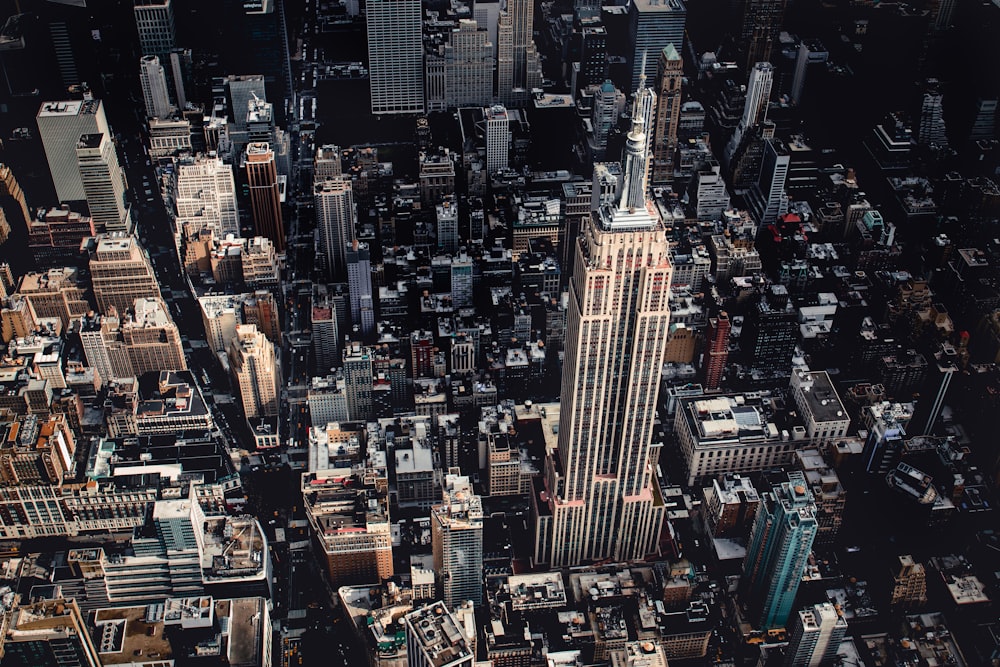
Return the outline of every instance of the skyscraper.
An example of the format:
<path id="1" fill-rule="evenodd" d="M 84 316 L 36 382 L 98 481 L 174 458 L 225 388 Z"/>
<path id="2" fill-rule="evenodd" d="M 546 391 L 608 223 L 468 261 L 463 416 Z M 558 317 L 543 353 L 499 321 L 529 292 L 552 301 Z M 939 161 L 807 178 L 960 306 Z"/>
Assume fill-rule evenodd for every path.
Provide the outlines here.
<path id="1" fill-rule="evenodd" d="M 370 253 L 368 244 L 354 240 L 352 244 L 346 251 L 346 259 L 352 324 L 359 329 L 363 338 L 368 339 L 375 335 L 375 317 L 372 290 Z"/>
<path id="2" fill-rule="evenodd" d="M 730 321 L 726 311 L 722 311 L 715 317 L 709 319 L 704 362 L 705 375 L 704 386 L 705 390 L 713 390 L 719 388 L 728 358 L 728 352 L 730 328 Z"/>
<path id="3" fill-rule="evenodd" d="M 610 80 L 606 80 L 594 90 L 591 114 L 591 125 L 593 132 L 588 139 L 589 148 L 594 159 L 604 159 L 606 155 L 608 139 L 612 131 L 616 128 L 625 106 L 625 95 L 614 86 Z"/>
<path id="4" fill-rule="evenodd" d="M 238 71 L 259 73 L 265 80 L 278 114 L 282 114 L 283 102 L 289 95 L 290 78 L 287 35 L 283 27 L 282 13 L 278 8 L 279 3 L 274 0 L 217 0 L 211 4 L 217 7 L 222 15 L 218 20 L 225 22 L 224 40 L 217 47 L 223 71 Z M 262 89 L 258 94 L 264 97 Z"/>
<path id="5" fill-rule="evenodd" d="M 231 341 L 228 353 L 231 371 L 234 381 L 234 385 L 238 387 L 245 417 L 276 416 L 279 410 L 279 391 L 281 383 L 280 365 L 275 353 L 274 345 L 253 325 L 244 324 L 236 326 L 236 337 Z"/>
<path id="6" fill-rule="evenodd" d="M 719 220 L 730 205 L 730 197 L 725 180 L 721 173 L 721 167 L 718 161 L 709 154 L 709 158 L 698 161 L 689 184 L 688 191 L 695 209 L 695 214 L 698 220 Z"/>
<path id="7" fill-rule="evenodd" d="M 231 295 L 230 294 L 203 296 L 198 298 L 207 340 L 210 349 L 216 353 L 226 353 L 232 340 L 236 335 L 236 326 L 243 323 L 241 302 L 249 296 L 248 294 Z"/>
<path id="8" fill-rule="evenodd" d="M 644 74 L 648 80 L 653 80 L 657 72 L 658 60 L 644 58 L 644 54 L 658 54 L 671 43 L 679 51 L 683 50 L 686 16 L 686 8 L 682 0 L 634 0 L 629 7 L 629 31 L 630 43 L 635 46 L 631 55 L 632 75 L 630 92 L 636 92 L 640 86 L 640 76 Z"/>
<path id="9" fill-rule="evenodd" d="M 147 117 L 165 119 L 173 113 L 174 108 L 170 103 L 169 91 L 165 71 L 158 56 L 148 55 L 140 58 L 140 80 Z"/>
<path id="10" fill-rule="evenodd" d="M 172 0 L 134 0 L 134 12 L 142 56 L 154 55 L 166 60 L 169 56 L 170 51 L 175 48 L 176 34 Z"/>
<path id="11" fill-rule="evenodd" d="M 487 31 L 489 41 L 494 45 L 494 52 L 498 41 L 498 24 L 501 7 L 499 0 L 481 0 L 475 4 L 473 10 L 475 19 L 479 28 Z"/>
<path id="12" fill-rule="evenodd" d="M 485 109 L 486 125 L 487 165 L 487 171 L 491 173 L 508 167 L 511 138 L 509 119 L 507 109 L 502 105 L 497 104 Z"/>
<path id="13" fill-rule="evenodd" d="M 757 62 L 750 74 L 749 78 L 746 98 L 740 124 L 745 129 L 759 124 L 766 119 L 771 90 L 773 84 L 774 68 L 769 62 Z"/>
<path id="14" fill-rule="evenodd" d="M 258 289 L 242 301 L 242 320 L 247 324 L 254 324 L 276 346 L 281 346 L 281 332 L 278 306 L 273 292 L 266 289 Z"/>
<path id="15" fill-rule="evenodd" d="M 175 169 L 176 187 L 175 202 L 178 228 L 185 231 L 195 232 L 202 229 L 210 229 L 216 238 L 222 238 L 229 234 L 240 237 L 239 213 L 237 205 L 232 165 L 227 164 L 217 157 L 199 155 L 195 157 L 180 158 Z"/>
<path id="16" fill-rule="evenodd" d="M 924 565 L 914 560 L 910 554 L 898 556 L 897 568 L 892 571 L 893 585 L 890 597 L 890 605 L 893 610 L 901 610 L 909 612 L 922 609 L 927 601 L 926 571 Z"/>
<path id="17" fill-rule="evenodd" d="M 450 278 L 452 301 L 456 308 L 472 307 L 473 303 L 473 289 L 474 281 L 473 260 L 464 251 L 451 259 Z"/>
<path id="18" fill-rule="evenodd" d="M 979 98 L 976 103 L 976 111 L 974 116 L 972 128 L 969 137 L 969 141 L 975 141 L 983 139 L 990 139 L 994 137 L 997 117 L 998 99 L 988 99 Z"/>
<path id="19" fill-rule="evenodd" d="M 458 208 L 454 196 L 448 196 L 440 203 L 435 206 L 436 224 L 436 235 L 438 248 L 445 252 L 454 253 L 459 249 Z"/>
<path id="20" fill-rule="evenodd" d="M 120 321 L 117 315 L 83 316 L 79 321 L 78 331 L 87 363 L 99 374 L 105 385 L 113 379 L 133 376 L 134 374 L 127 352 L 119 339 Z"/>
<path id="21" fill-rule="evenodd" d="M 372 114 L 418 114 L 424 112 L 423 54 L 421 4 L 420 0 L 370 0 L 366 4 L 371 108 Z"/>
<path id="22" fill-rule="evenodd" d="M 445 99 L 448 107 L 481 106 L 491 103 L 494 95 L 494 45 L 489 39 L 489 34 L 485 29 L 480 29 L 475 20 L 461 19 L 457 28 L 451 31 L 448 44 L 444 46 L 445 70 Z"/>
<path id="23" fill-rule="evenodd" d="M 623 174 L 617 193 L 595 210 L 577 242 L 576 265 L 570 284 L 558 443 L 546 464 L 546 491 L 536 499 L 536 560 L 557 567 L 610 558 L 628 560 L 643 557 L 655 549 L 664 516 L 654 475 L 659 447 L 652 442 L 661 368 L 664 361 L 670 321 L 669 295 L 672 274 L 664 228 L 657 211 L 646 192 L 648 158 L 641 110 L 635 109 L 626 147 Z"/>
<path id="24" fill-rule="evenodd" d="M 393 576 L 392 537 L 387 491 L 358 476 L 345 477 L 339 469 L 327 469 L 302 474 L 302 487 L 305 512 L 316 538 L 329 580 L 333 586 L 356 585 L 360 582 L 380 582 Z"/>
<path id="25" fill-rule="evenodd" d="M 830 601 L 810 606 L 798 612 L 794 618 L 785 663 L 786 667 L 820 667 L 824 665 L 832 665 L 837 657 L 839 646 L 846 633 L 848 625 L 846 619 Z"/>
<path id="26" fill-rule="evenodd" d="M 681 107 L 681 84 L 683 76 L 683 62 L 674 45 L 670 43 L 660 53 L 657 71 L 657 92 L 656 125 L 653 134 L 653 156 L 651 180 L 654 184 L 670 183 L 673 179 L 677 149 L 677 133 Z"/>
<path id="27" fill-rule="evenodd" d="M 92 221 L 97 232 L 130 232 L 132 227 L 128 208 L 125 201 L 126 186 L 124 173 L 119 164 L 115 148 L 108 134 L 84 134 L 79 137 L 76 149 L 76 157 L 79 171 Z"/>
<path id="28" fill-rule="evenodd" d="M 121 235 L 101 235 L 96 238 L 96 244 L 92 251 L 89 263 L 89 267 L 95 300 L 99 311 L 105 315 L 112 306 L 122 316 L 133 306 L 137 298 L 161 298 L 158 282 L 146 255 L 134 237 Z"/>
<path id="29" fill-rule="evenodd" d="M 245 164 L 250 194 L 251 210 L 256 234 L 268 238 L 274 245 L 278 252 L 283 252 L 285 247 L 285 236 L 281 210 L 281 196 L 274 154 L 267 142 L 256 142 L 248 144 Z"/>
<path id="30" fill-rule="evenodd" d="M 606 79 L 608 75 L 608 64 L 607 60 L 608 48 L 608 35 L 606 27 L 602 25 L 585 25 L 580 28 L 578 39 L 579 45 L 580 70 L 574 94 L 589 85 L 598 84 Z"/>
<path id="31" fill-rule="evenodd" d="M 76 148 L 81 136 L 85 134 L 111 134 L 101 101 L 93 99 L 53 102 L 43 102 L 36 117 L 36 121 L 58 200 L 62 202 L 83 201 L 86 197 L 76 158 Z"/>
<path id="32" fill-rule="evenodd" d="M 315 213 L 319 235 L 319 249 L 327 276 L 335 280 L 343 280 L 347 273 L 346 252 L 355 239 L 355 206 L 353 196 L 352 184 L 349 178 L 339 177 L 316 181 L 314 188 Z"/>
<path id="33" fill-rule="evenodd" d="M 372 393 L 373 379 L 372 356 L 370 349 L 356 342 L 347 344 L 343 354 L 343 369 L 347 396 L 348 412 L 351 420 L 369 420 L 372 416 L 373 410 Z"/>
<path id="34" fill-rule="evenodd" d="M 758 126 L 766 119 L 771 90 L 774 76 L 774 67 L 768 62 L 757 62 L 750 74 L 747 89 L 743 112 L 734 133 L 726 147 L 724 154 L 725 164 L 729 166 L 732 159 L 744 138 L 753 128 Z"/>
<path id="35" fill-rule="evenodd" d="M 527 54 L 528 45 L 533 45 L 533 15 L 534 3 L 529 0 L 507 0 L 506 5 L 506 11 L 510 17 L 510 23 L 512 27 L 512 49 L 514 68 L 514 79 L 515 87 L 524 87 L 526 80 Z"/>
<path id="36" fill-rule="evenodd" d="M 336 313 L 332 305 L 328 302 L 320 302 L 313 305 L 311 313 L 312 345 L 317 372 L 321 375 L 326 375 L 334 368 L 339 366 L 340 358 L 337 352 L 339 339 Z"/>
<path id="37" fill-rule="evenodd" d="M 785 188 L 791 157 L 784 143 L 777 138 L 764 139 L 761 167 L 758 181 L 751 190 L 747 198 L 749 206 L 758 224 L 769 224 L 774 222 L 776 218 L 787 213 L 789 201 Z"/>
<path id="38" fill-rule="evenodd" d="M 340 153 L 340 147 L 333 144 L 325 144 L 316 149 L 313 166 L 313 174 L 314 182 L 318 183 L 328 179 L 339 178 L 342 174 L 342 169 Z"/>
<path id="39" fill-rule="evenodd" d="M 134 373 L 137 377 L 149 372 L 158 372 L 162 370 L 186 370 L 187 366 L 177 325 L 171 319 L 166 306 L 161 298 L 140 298 L 135 301 L 133 315 L 126 319 L 120 331 Z"/>
<path id="40" fill-rule="evenodd" d="M 497 31 L 497 98 L 505 105 L 511 107 L 520 106 L 526 101 L 531 89 L 541 86 L 541 70 L 539 57 L 533 39 L 533 0 L 507 0 L 505 8 L 499 12 Z"/>
<path id="41" fill-rule="evenodd" d="M 0 301 L 6 304 L 0 310 L 0 342 L 5 344 L 16 338 L 24 338 L 34 331 L 37 325 L 36 316 L 28 300 L 19 295 L 8 301 L 4 296 Z"/>
<path id="42" fill-rule="evenodd" d="M 787 481 L 773 487 L 771 491 L 763 494 L 751 532 L 743 569 L 743 583 L 750 606 L 750 621 L 758 630 L 784 627 L 789 617 L 817 530 L 816 505 L 803 473 L 796 471 L 787 474 Z"/>
<path id="43" fill-rule="evenodd" d="M 778 35 L 781 29 L 785 8 L 786 0 L 745 0 L 740 37 L 741 41 L 741 48 L 746 57 L 744 61 L 747 70 L 753 67 L 755 63 L 770 61 Z"/>
<path id="44" fill-rule="evenodd" d="M 225 89 L 231 117 L 231 122 L 237 133 L 246 132 L 248 105 L 255 95 L 258 99 L 267 100 L 266 86 L 264 77 L 259 74 L 250 74 L 246 75 L 230 75 L 225 78 Z"/>
<path id="45" fill-rule="evenodd" d="M 770 375 L 782 374 L 788 376 L 799 330 L 796 312 L 789 302 L 787 290 L 782 284 L 772 286 L 768 293 L 760 297 L 756 306 L 751 308 L 745 319 L 741 335 L 740 347 L 746 363 L 755 371 Z"/>
<path id="46" fill-rule="evenodd" d="M 515 76 L 514 71 L 513 38 L 513 19 L 510 12 L 506 10 L 499 11 L 497 33 L 497 85 L 496 98 L 505 104 L 515 102 L 513 93 Z"/>
<path id="47" fill-rule="evenodd" d="M 940 148 L 947 148 L 948 144 L 942 102 L 943 96 L 939 88 L 939 82 L 935 79 L 929 79 L 926 83 L 926 89 L 923 95 L 918 136 L 918 143 L 923 146 L 930 146 Z"/>
<path id="48" fill-rule="evenodd" d="M 445 479 L 445 484 L 442 494 L 442 503 L 433 507 L 431 513 L 434 568 L 438 576 L 442 600 L 450 608 L 455 608 L 470 600 L 477 606 L 483 603 L 483 512 L 481 498 L 474 493 L 468 477 L 449 474 Z"/>
<path id="49" fill-rule="evenodd" d="M 169 56 L 169 67 L 173 80 L 173 89 L 177 108 L 182 109 L 186 109 L 187 99 L 187 94 L 184 87 L 191 85 L 192 69 L 193 66 L 191 49 L 173 49 Z M 168 63 L 163 63 L 166 69 Z"/>

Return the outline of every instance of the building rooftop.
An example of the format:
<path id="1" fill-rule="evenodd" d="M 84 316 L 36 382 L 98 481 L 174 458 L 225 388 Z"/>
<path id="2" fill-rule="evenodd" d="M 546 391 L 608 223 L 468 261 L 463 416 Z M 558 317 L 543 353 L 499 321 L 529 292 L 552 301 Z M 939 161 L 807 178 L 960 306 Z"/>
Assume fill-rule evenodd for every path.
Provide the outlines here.
<path id="1" fill-rule="evenodd" d="M 686 8 L 684 4 L 681 0 L 639 0 L 632 4 L 639 13 L 657 13 L 680 12 L 685 12 Z"/>
<path id="2" fill-rule="evenodd" d="M 167 598 L 162 606 L 161 617 L 167 625 L 180 625 L 184 627 L 204 627 L 213 625 L 214 615 L 214 607 L 211 596 L 199 596 L 195 597 L 175 598 Z"/>
<path id="3" fill-rule="evenodd" d="M 137 248 L 135 240 L 132 236 L 124 235 L 99 235 L 96 250 L 99 259 L 101 259 L 100 255 L 104 253 L 113 253 L 130 252 L 133 248 Z"/>
<path id="4" fill-rule="evenodd" d="M 409 598 L 399 595 L 385 595 L 383 591 L 367 586 L 343 586 L 338 589 L 338 596 L 345 610 L 368 641 L 375 645 L 369 650 L 376 650 L 380 659 L 398 658 L 405 662 L 407 651 L 403 616 L 413 610 Z M 394 584 L 389 583 L 387 593 L 399 593 Z"/>
<path id="5" fill-rule="evenodd" d="M 208 516 L 203 523 L 203 546 L 201 553 L 203 577 L 206 582 L 228 581 L 239 578 L 258 578 L 266 576 L 265 562 L 268 557 L 266 539 L 257 520 L 250 516 Z"/>
<path id="6" fill-rule="evenodd" d="M 259 665 L 264 663 L 262 633 L 271 631 L 270 626 L 265 626 L 265 599 L 258 597 L 217 600 L 215 604 L 215 613 L 218 618 L 225 618 L 229 620 L 223 627 L 222 637 L 225 641 L 226 653 L 229 665 Z"/>
<path id="7" fill-rule="evenodd" d="M 406 615 L 407 632 L 412 636 L 412 644 L 421 649 L 432 667 L 442 667 L 460 660 L 469 659 L 472 655 L 468 642 L 456 618 L 442 602 L 436 602 L 413 611 Z"/>
<path id="8" fill-rule="evenodd" d="M 922 505 L 928 505 L 934 503 L 938 496 L 938 492 L 932 482 L 933 478 L 924 472 L 908 464 L 901 462 L 886 475 L 886 482 L 889 487 L 910 498 Z"/>
<path id="9" fill-rule="evenodd" d="M 206 317 L 213 319 L 220 314 L 229 310 L 235 310 L 239 308 L 244 301 L 250 298 L 250 293 L 245 293 L 241 294 L 233 294 L 202 296 L 197 299 Z"/>
<path id="10" fill-rule="evenodd" d="M 256 162 L 273 156 L 273 153 L 268 142 L 253 142 L 248 144 L 246 149 L 248 157 L 254 157 Z"/>
<path id="11" fill-rule="evenodd" d="M 95 114 L 100 104 L 100 100 L 69 100 L 65 101 L 57 101 L 43 102 L 36 117 L 42 118 L 65 117 L 71 117 L 83 114 Z"/>
<path id="12" fill-rule="evenodd" d="M 932 558 L 930 562 L 940 575 L 955 605 L 969 605 L 989 602 L 990 598 L 986 595 L 986 586 L 973 572 L 972 566 L 964 556 L 958 555 L 948 555 Z"/>
<path id="13" fill-rule="evenodd" d="M 611 656 L 611 667 L 667 667 L 668 663 L 662 647 L 653 641 L 627 642 L 622 651 L 612 651 Z"/>
<path id="14" fill-rule="evenodd" d="M 435 517 L 452 530 L 482 526 L 483 513 L 481 497 L 473 493 L 471 482 L 467 476 L 460 476 L 448 474 L 446 478 L 443 492 L 442 504 L 434 506 L 433 511 Z"/>
<path id="15" fill-rule="evenodd" d="M 57 290 L 65 286 L 76 286 L 79 281 L 77 269 L 70 267 L 64 267 L 41 272 L 29 272 L 22 277 L 18 285 L 18 292 L 24 294 L 30 294 L 52 290 Z"/>
<path id="16" fill-rule="evenodd" d="M 643 586 L 653 580 L 653 571 L 647 567 L 624 568 L 612 566 L 598 570 L 571 574 L 569 578 L 570 586 L 574 597 L 579 603 L 586 600 L 595 601 L 606 598 L 617 598 L 637 595 L 642 592 Z"/>
<path id="17" fill-rule="evenodd" d="M 126 324 L 126 326 L 146 328 L 160 328 L 172 326 L 173 322 L 168 313 L 164 302 L 159 298 L 151 298 L 148 297 L 135 299 L 134 315 Z"/>
<path id="18" fill-rule="evenodd" d="M 700 441 L 730 439 L 744 437 L 758 437 L 767 434 L 767 425 L 765 417 L 756 406 L 748 405 L 742 396 L 694 400 L 687 403 L 685 413 L 697 426 L 692 431 L 700 435 Z"/>
<path id="19" fill-rule="evenodd" d="M 900 653 L 897 664 L 905 664 L 948 665 L 952 667 L 963 667 L 967 664 L 959 647 L 946 624 L 944 616 L 940 612 L 906 616 L 906 622 L 909 627 L 909 637 L 899 641 Z"/>
<path id="20" fill-rule="evenodd" d="M 99 148 L 103 140 L 104 135 L 100 133 L 89 133 L 81 135 L 77 144 L 77 148 L 81 148 L 92 149 Z"/>
<path id="21" fill-rule="evenodd" d="M 508 586 L 513 611 L 553 607 L 562 607 L 567 603 L 566 590 L 561 573 L 557 571 L 531 574 L 513 575 L 508 578 Z"/>
<path id="22" fill-rule="evenodd" d="M 810 412 L 816 422 L 824 422 L 841 421 L 848 418 L 846 411 L 828 373 L 824 371 L 797 371 L 793 376 L 792 386 L 798 388 L 800 398 L 799 405 Z"/>
<path id="23" fill-rule="evenodd" d="M 333 538 L 350 533 L 368 530 L 388 530 L 389 518 L 387 500 L 384 493 L 379 491 L 356 476 L 350 468 L 330 468 L 302 475 L 302 486 L 307 512 L 321 539 L 325 537 Z"/>
<path id="24" fill-rule="evenodd" d="M 395 449 L 395 461 L 397 474 L 404 473 L 411 473 L 424 472 L 433 470 L 433 450 L 429 445 L 414 440 L 412 449 Z"/>
<path id="25" fill-rule="evenodd" d="M 144 381 L 140 383 L 140 400 L 136 409 L 136 417 L 204 416 L 208 414 L 208 409 L 189 372 L 185 371 L 161 371 L 158 376 L 156 386 L 151 386 Z"/>
<path id="26" fill-rule="evenodd" d="M 93 623 L 93 638 L 95 646 L 99 652 L 102 665 L 134 664 L 137 655 L 141 655 L 146 660 L 172 660 L 173 651 L 170 643 L 164 633 L 164 624 L 161 615 L 158 619 L 155 613 L 151 616 L 149 606 L 130 607 L 98 609 L 94 612 Z"/>

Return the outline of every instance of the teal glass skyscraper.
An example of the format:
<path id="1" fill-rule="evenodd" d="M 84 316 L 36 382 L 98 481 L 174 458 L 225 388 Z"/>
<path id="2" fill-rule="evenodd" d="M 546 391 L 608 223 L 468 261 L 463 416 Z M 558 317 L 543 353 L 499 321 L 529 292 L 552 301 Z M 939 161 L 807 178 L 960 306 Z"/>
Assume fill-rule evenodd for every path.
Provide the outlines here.
<path id="1" fill-rule="evenodd" d="M 743 571 L 744 597 L 748 599 L 749 619 L 759 630 L 784 627 L 789 617 L 818 526 L 814 499 L 801 471 L 787 474 L 787 481 L 773 487 L 771 491 L 762 495 L 762 501 L 753 525 Z"/>

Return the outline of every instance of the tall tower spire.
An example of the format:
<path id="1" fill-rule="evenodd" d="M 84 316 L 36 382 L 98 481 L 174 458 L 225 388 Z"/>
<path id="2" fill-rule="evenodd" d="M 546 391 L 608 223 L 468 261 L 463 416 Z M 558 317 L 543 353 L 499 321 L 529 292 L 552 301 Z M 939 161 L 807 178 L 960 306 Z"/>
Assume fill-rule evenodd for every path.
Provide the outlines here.
<path id="1" fill-rule="evenodd" d="M 628 134 L 623 159 L 623 187 L 618 207 L 620 211 L 644 210 L 648 179 L 650 144 L 651 133 L 656 105 L 656 96 L 652 89 L 645 87 L 646 78 L 644 72 L 640 77 L 640 87 L 635 94 L 632 111 L 632 125 Z M 643 55 L 643 66 L 645 66 L 646 51 Z"/>
<path id="2" fill-rule="evenodd" d="M 623 211 L 635 211 L 645 207 L 647 163 L 647 139 L 642 116 L 633 113 L 632 126 L 627 136 L 625 151 L 623 185 L 619 207 Z"/>

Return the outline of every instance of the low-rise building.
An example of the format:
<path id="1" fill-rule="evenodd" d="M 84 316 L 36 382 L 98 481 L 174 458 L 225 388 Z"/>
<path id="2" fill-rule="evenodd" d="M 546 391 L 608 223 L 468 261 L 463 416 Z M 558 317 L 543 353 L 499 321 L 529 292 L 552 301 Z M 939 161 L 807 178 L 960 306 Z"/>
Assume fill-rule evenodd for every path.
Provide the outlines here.
<path id="1" fill-rule="evenodd" d="M 667 667 L 668 663 L 663 647 L 659 643 L 651 641 L 627 642 L 622 649 L 612 652 L 610 662 L 612 667 Z"/>
<path id="2" fill-rule="evenodd" d="M 475 661 L 475 655 L 470 646 L 472 639 L 466 636 L 462 625 L 453 613 L 449 611 L 443 602 L 437 602 L 412 611 L 403 617 L 406 637 L 409 667 L 472 667 Z"/>
<path id="3" fill-rule="evenodd" d="M 890 600 L 891 608 L 907 611 L 920 610 L 927 602 L 927 585 L 925 568 L 923 564 L 915 561 L 911 555 L 907 554 L 898 556 L 898 565 L 891 572 L 893 583 Z"/>
<path id="4" fill-rule="evenodd" d="M 12 611 L 3 639 L 3 653 L 6 662 L 29 665 L 44 664 L 71 664 L 83 667 L 100 667 L 104 664 L 91 637 L 80 609 L 74 599 L 55 598 L 41 599 L 19 607 Z M 42 656 L 59 656 L 50 663 L 41 663 Z"/>
<path id="5" fill-rule="evenodd" d="M 135 407 L 135 417 L 136 435 L 146 435 L 171 434 L 186 431 L 211 431 L 214 427 L 214 420 L 191 374 L 185 370 L 177 372 L 164 370 L 159 373 L 155 383 L 145 380 L 139 383 L 139 400 Z"/>
<path id="6" fill-rule="evenodd" d="M 791 395 L 802 416 L 807 436 L 815 445 L 823 446 L 838 438 L 845 436 L 850 425 L 850 419 L 827 371 L 796 371 L 792 373 L 790 385 Z"/>
<path id="7" fill-rule="evenodd" d="M 393 582 L 388 582 L 384 587 L 360 586 L 343 586 L 337 589 L 342 611 L 351 623 L 354 630 L 361 638 L 368 652 L 369 664 L 373 667 L 408 667 L 407 647 L 404 618 L 413 608 L 413 599 L 422 599 L 414 595 L 410 597 Z M 431 588 L 433 591 L 433 573 L 431 573 Z"/>
<path id="8" fill-rule="evenodd" d="M 817 510 L 816 515 L 818 526 L 815 540 L 816 544 L 829 544 L 834 541 L 843 521 L 843 514 L 846 503 L 846 491 L 842 484 L 836 471 L 827 464 L 819 449 L 810 448 L 795 452 L 795 465 L 802 471 L 815 499 Z"/>
<path id="9" fill-rule="evenodd" d="M 790 464 L 796 451 L 809 443 L 805 427 L 785 410 L 776 409 L 775 400 L 760 392 L 706 398 L 683 398 L 679 400 L 674 426 L 687 469 L 687 484 L 691 485 L 727 473 L 743 473 Z"/>
<path id="10" fill-rule="evenodd" d="M 748 533 L 760 501 L 759 493 L 747 476 L 734 473 L 712 480 L 711 485 L 703 489 L 704 504 L 703 502 L 704 514 L 708 530 L 713 537 L 745 537 Z"/>
<path id="11" fill-rule="evenodd" d="M 336 587 L 349 583 L 361 581 L 379 583 L 393 575 L 392 548 L 387 494 L 352 474 L 351 469 L 334 468 L 302 474 L 302 489 L 306 512 L 317 548 L 325 566 L 332 585 Z"/>

